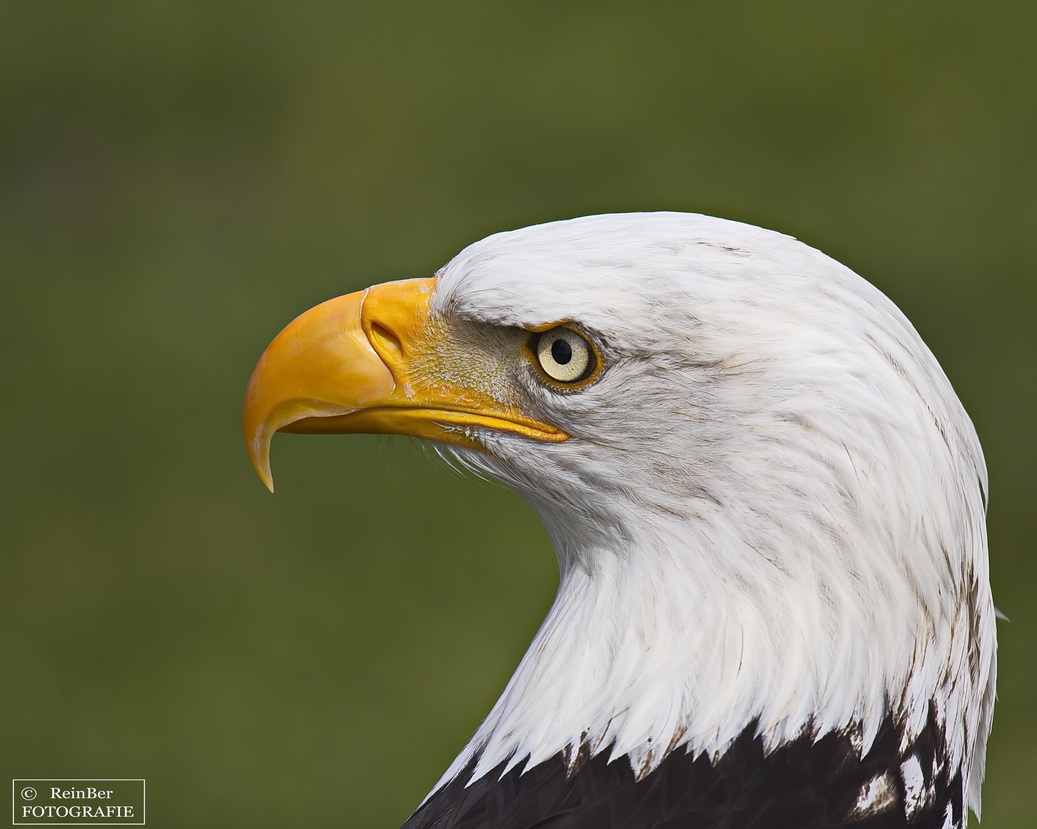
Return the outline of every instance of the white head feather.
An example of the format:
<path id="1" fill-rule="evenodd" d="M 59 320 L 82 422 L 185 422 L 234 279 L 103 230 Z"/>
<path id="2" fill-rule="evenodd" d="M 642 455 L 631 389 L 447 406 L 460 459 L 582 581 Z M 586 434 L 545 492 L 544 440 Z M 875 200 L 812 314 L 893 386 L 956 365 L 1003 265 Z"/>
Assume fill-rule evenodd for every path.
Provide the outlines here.
<path id="1" fill-rule="evenodd" d="M 950 743 L 948 762 L 961 765 L 971 808 L 978 812 L 983 758 L 993 701 L 995 641 L 984 528 L 986 473 L 977 436 L 941 368 L 902 313 L 882 294 L 847 268 L 790 237 L 733 222 L 689 214 L 631 214 L 589 217 L 494 235 L 465 249 L 439 273 L 433 303 L 438 315 L 453 322 L 532 328 L 570 320 L 597 342 L 605 367 L 598 381 L 575 393 L 559 394 L 527 378 L 521 393 L 526 408 L 572 435 L 568 441 L 544 445 L 487 430 L 481 437 L 491 454 L 451 449 L 463 463 L 518 490 L 542 517 L 557 552 L 561 579 L 556 601 L 506 690 L 443 782 L 477 756 L 476 778 L 503 761 L 535 763 L 583 743 L 629 759 L 639 774 L 649 771 L 675 745 L 718 755 L 754 720 L 770 748 L 805 732 L 850 731 L 865 751 L 888 713 L 903 723 L 905 742 L 922 728 L 932 700 Z"/>

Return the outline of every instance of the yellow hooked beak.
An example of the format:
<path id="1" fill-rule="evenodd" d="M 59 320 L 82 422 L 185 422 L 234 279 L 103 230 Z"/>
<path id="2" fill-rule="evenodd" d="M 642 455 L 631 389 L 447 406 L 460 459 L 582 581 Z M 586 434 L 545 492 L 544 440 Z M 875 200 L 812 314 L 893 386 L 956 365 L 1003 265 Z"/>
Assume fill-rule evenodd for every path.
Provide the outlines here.
<path id="1" fill-rule="evenodd" d="M 435 278 L 390 282 L 325 302 L 299 316 L 277 335 L 260 358 L 248 385 L 243 416 L 244 435 L 253 465 L 266 486 L 273 492 L 269 455 L 274 432 L 404 434 L 484 450 L 473 427 L 484 427 L 545 441 L 564 441 L 569 435 L 555 427 L 526 416 L 512 406 L 456 380 L 447 381 L 434 370 L 443 352 L 460 348 L 449 340 L 449 327 L 436 323 L 429 310 Z"/>

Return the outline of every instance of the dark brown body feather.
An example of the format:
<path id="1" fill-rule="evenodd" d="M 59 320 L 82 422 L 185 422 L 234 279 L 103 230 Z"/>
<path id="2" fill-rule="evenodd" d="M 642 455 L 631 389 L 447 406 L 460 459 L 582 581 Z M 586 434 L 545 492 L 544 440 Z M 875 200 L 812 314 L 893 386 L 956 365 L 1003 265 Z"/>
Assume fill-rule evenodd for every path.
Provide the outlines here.
<path id="1" fill-rule="evenodd" d="M 900 736 L 892 718 L 887 717 L 868 753 L 858 758 L 848 734 L 830 733 L 814 740 L 806 734 L 767 753 L 753 723 L 715 763 L 704 755 L 694 756 L 680 748 L 670 753 L 656 769 L 638 781 L 626 757 L 609 764 L 606 750 L 569 772 L 561 754 L 523 772 L 521 765 L 502 775 L 503 764 L 467 786 L 472 767 L 434 793 L 405 824 L 404 829 L 810 829 L 817 827 L 853 827 L 865 829 L 964 827 L 963 792 L 960 771 L 946 768 L 944 734 L 931 714 L 926 728 L 904 754 L 899 751 Z M 913 753 L 922 769 L 927 794 L 921 807 L 907 805 L 901 765 Z M 856 808 L 863 786 L 888 771 L 891 792 L 880 808 L 869 811 Z"/>

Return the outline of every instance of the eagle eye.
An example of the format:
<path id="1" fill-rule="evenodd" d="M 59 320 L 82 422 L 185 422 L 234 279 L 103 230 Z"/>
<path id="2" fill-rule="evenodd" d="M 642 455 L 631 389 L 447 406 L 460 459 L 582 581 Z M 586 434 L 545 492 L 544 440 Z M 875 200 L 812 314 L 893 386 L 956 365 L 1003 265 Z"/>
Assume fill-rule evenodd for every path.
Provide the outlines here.
<path id="1" fill-rule="evenodd" d="M 568 385 L 577 384 L 591 378 L 596 372 L 598 362 L 595 350 L 589 341 L 570 327 L 564 326 L 556 326 L 545 331 L 534 334 L 530 342 L 530 350 L 537 366 L 547 378 L 557 383 Z"/>

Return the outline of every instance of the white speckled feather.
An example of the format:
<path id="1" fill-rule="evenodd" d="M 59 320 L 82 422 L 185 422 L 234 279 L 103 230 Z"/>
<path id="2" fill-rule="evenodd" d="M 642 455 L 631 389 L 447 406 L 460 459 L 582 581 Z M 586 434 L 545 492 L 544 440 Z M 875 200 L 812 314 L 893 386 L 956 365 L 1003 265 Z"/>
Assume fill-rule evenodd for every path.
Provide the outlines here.
<path id="1" fill-rule="evenodd" d="M 490 452 L 452 450 L 464 464 L 519 491 L 542 517 L 557 551 L 561 579 L 556 601 L 504 693 L 440 785 L 477 758 L 474 780 L 504 761 L 534 764 L 582 743 L 628 761 L 643 775 L 676 746 L 717 757 L 753 721 L 770 748 L 808 732 L 852 731 L 865 752 L 889 711 L 902 723 L 905 746 L 922 730 L 932 700 L 948 738 L 948 763 L 961 769 L 970 807 L 978 813 L 995 675 L 994 613 L 987 579 L 984 461 L 974 429 L 940 367 L 903 314 L 875 288 L 833 260 L 788 236 L 688 213 L 592 216 L 492 236 L 465 249 L 439 273 L 432 304 L 442 324 L 458 330 L 535 329 L 566 320 L 581 328 L 602 350 L 601 378 L 577 392 L 565 394 L 543 387 L 532 371 L 484 381 L 572 436 L 564 442 L 540 445 L 489 429 L 479 436 Z M 880 802 L 889 784 L 884 779 L 861 803 Z"/>

